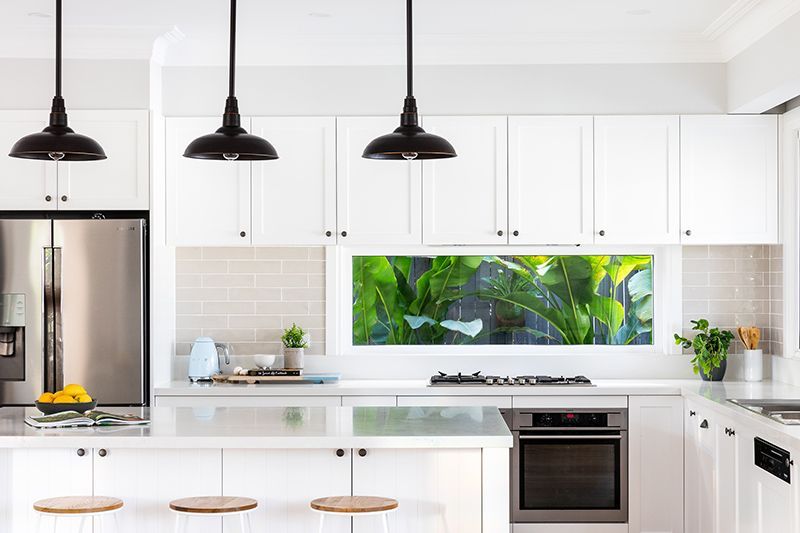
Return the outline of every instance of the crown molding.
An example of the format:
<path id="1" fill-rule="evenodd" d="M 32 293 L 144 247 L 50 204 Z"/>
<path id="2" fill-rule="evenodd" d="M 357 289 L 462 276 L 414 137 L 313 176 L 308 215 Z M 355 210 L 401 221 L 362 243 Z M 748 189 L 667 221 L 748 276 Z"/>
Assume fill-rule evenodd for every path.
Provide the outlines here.
<path id="1" fill-rule="evenodd" d="M 721 62 L 727 62 L 754 44 L 781 24 L 800 11 L 800 0 L 739 0 L 703 31 L 704 37 L 717 43 L 719 49 Z"/>

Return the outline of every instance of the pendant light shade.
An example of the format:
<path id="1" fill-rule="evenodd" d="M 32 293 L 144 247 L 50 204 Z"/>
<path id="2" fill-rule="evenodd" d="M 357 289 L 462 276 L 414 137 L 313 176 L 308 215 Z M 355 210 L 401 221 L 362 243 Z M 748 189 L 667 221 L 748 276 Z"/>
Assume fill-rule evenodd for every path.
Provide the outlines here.
<path id="1" fill-rule="evenodd" d="M 185 150 L 183 157 L 197 159 L 238 161 L 260 161 L 277 159 L 278 155 L 274 147 L 266 140 L 258 136 L 248 133 L 241 125 L 241 120 L 238 107 L 238 102 L 235 96 L 235 45 L 237 0 L 231 0 L 230 25 L 229 90 L 224 113 L 222 126 L 212 133 L 197 138 L 190 143 Z"/>
<path id="2" fill-rule="evenodd" d="M 41 132 L 30 134 L 15 142 L 8 156 L 18 158 L 40 160 L 67 161 L 89 161 L 106 159 L 106 155 L 100 144 L 90 137 L 75 133 L 68 125 L 67 117 L 64 100 L 61 94 L 61 73 L 62 55 L 61 51 L 62 31 L 62 0 L 56 0 L 56 74 L 55 94 L 52 103 L 48 126 Z"/>
<path id="3" fill-rule="evenodd" d="M 445 139 L 437 135 L 425 132 L 419 125 L 419 121 L 416 103 L 413 93 L 413 63 L 412 0 L 406 0 L 407 93 L 400 122 L 400 126 L 391 133 L 379 137 L 370 142 L 361 156 L 368 159 L 389 160 L 439 159 L 456 157 L 455 148 Z"/>

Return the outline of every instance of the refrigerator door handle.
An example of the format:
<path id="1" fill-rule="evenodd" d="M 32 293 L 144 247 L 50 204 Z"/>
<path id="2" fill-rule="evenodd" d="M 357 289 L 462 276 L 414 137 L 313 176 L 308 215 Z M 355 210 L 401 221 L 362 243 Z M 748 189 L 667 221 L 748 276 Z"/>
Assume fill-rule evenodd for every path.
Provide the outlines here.
<path id="1" fill-rule="evenodd" d="M 53 291 L 53 247 L 45 247 L 43 250 L 43 277 L 42 281 L 43 291 L 44 354 L 45 363 L 44 366 L 44 386 L 46 391 L 53 391 L 57 390 L 55 386 L 55 317 Z"/>
<path id="2" fill-rule="evenodd" d="M 53 318 L 54 359 L 55 379 L 54 390 L 63 390 L 64 384 L 63 338 L 62 309 L 61 301 L 62 297 L 62 249 L 58 247 L 52 248 L 53 290 Z"/>

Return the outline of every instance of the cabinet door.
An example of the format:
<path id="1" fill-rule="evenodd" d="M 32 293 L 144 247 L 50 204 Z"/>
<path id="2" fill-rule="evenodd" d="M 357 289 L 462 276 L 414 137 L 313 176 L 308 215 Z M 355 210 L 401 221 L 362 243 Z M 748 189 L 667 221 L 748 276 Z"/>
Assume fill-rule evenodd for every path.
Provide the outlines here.
<path id="1" fill-rule="evenodd" d="M 438 533 L 478 533 L 482 531 L 482 500 L 481 449 L 368 449 L 365 457 L 356 454 L 353 458 L 353 494 L 379 495 L 397 499 L 400 503 L 398 510 L 389 515 L 390 531 Z M 372 533 L 380 530 L 380 518 L 353 519 L 353 533 Z"/>
<path id="2" fill-rule="evenodd" d="M 280 154 L 277 160 L 253 163 L 252 192 L 252 242 L 256 245 L 320 245 L 336 243 L 336 146 L 335 117 L 284 117 L 280 118 L 252 118 L 253 133 L 269 140 Z"/>
<path id="3" fill-rule="evenodd" d="M 100 457 L 95 449 L 94 470 L 94 494 L 120 497 L 126 505 L 118 515 L 119 533 L 172 533 L 175 525 L 175 515 L 169 509 L 168 505 L 171 500 L 188 497 L 218 495 L 222 487 L 221 449 L 108 449 L 106 457 Z M 189 518 L 188 525 L 190 531 L 198 533 L 221 533 L 221 518 Z"/>
<path id="4" fill-rule="evenodd" d="M 688 244 L 725 244 L 778 243 L 778 120 L 776 115 L 752 116 L 681 116 L 681 180 L 682 242 Z"/>
<path id="5" fill-rule="evenodd" d="M 58 163 L 58 210 L 146 210 L 149 206 L 149 132 L 148 110 L 128 111 L 118 110 L 113 111 L 74 111 L 69 113 L 70 125 L 79 133 L 90 136 L 100 143 L 107 155 L 106 161 Z"/>
<path id="6" fill-rule="evenodd" d="M 679 242 L 679 121 L 677 116 L 630 116 L 626 117 L 595 117 L 595 243 L 632 244 L 673 244 Z"/>
<path id="7" fill-rule="evenodd" d="M 738 515 L 737 494 L 740 481 L 738 473 L 737 459 L 739 444 L 737 433 L 733 423 L 726 418 L 715 415 L 715 421 L 713 428 L 715 439 L 715 454 L 714 505 L 715 533 L 736 533 L 740 532 Z"/>
<path id="8" fill-rule="evenodd" d="M 675 472 L 683 472 L 683 399 L 679 396 L 630 396 L 629 401 L 629 533 L 669 532 L 679 533 L 683 531 L 683 478 Z"/>
<path id="9" fill-rule="evenodd" d="M 343 456 L 339 457 L 334 449 L 281 449 L 261 450 L 227 449 L 223 453 L 223 463 L 224 479 L 222 491 L 223 495 L 252 497 L 258 500 L 259 506 L 251 515 L 253 531 L 268 531 L 272 533 L 305 533 L 317 530 L 320 516 L 309 508 L 310 500 L 321 497 L 351 494 L 351 449 L 342 450 Z M 350 518 L 326 517 L 325 533 L 350 533 Z M 224 533 L 239 533 L 239 523 L 237 519 L 225 519 Z"/>
<path id="10" fill-rule="evenodd" d="M 423 125 L 427 131 L 444 137 L 452 143 L 458 155 L 456 158 L 423 161 L 423 244 L 507 244 L 508 235 L 507 117 L 483 116 L 479 117 L 424 117 Z"/>
<path id="11" fill-rule="evenodd" d="M 422 243 L 421 194 L 422 165 L 419 161 L 396 161 L 363 159 L 362 154 L 367 144 L 375 138 L 393 131 L 399 124 L 397 117 L 346 117 L 337 119 L 337 219 L 340 244 L 418 244 Z"/>
<path id="12" fill-rule="evenodd" d="M 251 166 L 250 162 L 198 160 L 186 158 L 182 155 L 187 145 L 197 137 L 215 131 L 220 125 L 220 118 L 168 118 L 166 122 L 166 155 L 167 239 L 170 244 L 181 246 L 209 246 L 250 245 L 250 226 Z M 243 119 L 243 127 L 249 128 L 249 119 Z"/>
<path id="13" fill-rule="evenodd" d="M 508 194 L 509 216 L 509 244 L 591 244 L 593 240 L 593 117 L 509 117 L 509 190 Z"/>
<path id="14" fill-rule="evenodd" d="M 744 533 L 759 533 L 796 532 L 797 525 L 795 521 L 795 499 L 792 485 L 797 483 L 797 468 L 793 465 L 790 472 L 792 484 L 787 483 L 754 465 L 754 439 L 756 435 L 745 427 L 737 428 L 737 434 L 740 439 L 738 460 L 740 478 L 738 499 L 739 515 L 739 530 Z"/>
<path id="15" fill-rule="evenodd" d="M 694 404 L 687 402 L 685 421 L 685 467 L 684 471 L 685 485 L 684 499 L 685 517 L 685 533 L 707 533 L 715 531 L 713 506 L 714 502 L 714 434 L 709 420 Z"/>
<path id="16" fill-rule="evenodd" d="M 28 449 L 20 448 L 10 450 L 9 470 L 3 473 L 1 483 L 6 484 L 7 495 L 2 506 L 7 506 L 6 521 L 0 529 L 11 532 L 37 532 L 37 516 L 32 509 L 32 504 L 39 499 L 69 495 L 92 495 L 92 456 L 91 449 L 84 449 L 84 456 L 79 456 L 76 449 Z M 59 524 L 59 532 L 78 533 L 78 520 L 63 520 Z M 52 520 L 43 518 L 42 527 L 52 531 Z"/>
<path id="17" fill-rule="evenodd" d="M 12 158 L 3 153 L 0 156 L 0 210 L 56 210 L 57 200 L 56 162 Z M 0 111 L 0 140 L 4 149 L 9 150 L 21 137 L 41 131 L 47 124 L 47 111 Z"/>

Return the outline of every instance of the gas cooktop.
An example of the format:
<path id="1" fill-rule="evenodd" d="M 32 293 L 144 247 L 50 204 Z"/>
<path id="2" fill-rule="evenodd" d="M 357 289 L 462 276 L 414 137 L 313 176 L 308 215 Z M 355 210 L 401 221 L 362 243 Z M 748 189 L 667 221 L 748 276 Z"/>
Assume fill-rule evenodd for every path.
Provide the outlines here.
<path id="1" fill-rule="evenodd" d="M 508 376 L 504 377 L 498 376 L 485 376 L 478 372 L 471 374 L 447 374 L 439 372 L 430 378 L 430 385 L 434 386 L 445 385 L 505 385 L 528 386 L 593 386 L 590 380 L 584 376 L 580 375 L 572 377 L 539 375 Z"/>

